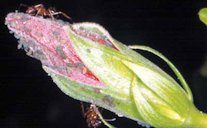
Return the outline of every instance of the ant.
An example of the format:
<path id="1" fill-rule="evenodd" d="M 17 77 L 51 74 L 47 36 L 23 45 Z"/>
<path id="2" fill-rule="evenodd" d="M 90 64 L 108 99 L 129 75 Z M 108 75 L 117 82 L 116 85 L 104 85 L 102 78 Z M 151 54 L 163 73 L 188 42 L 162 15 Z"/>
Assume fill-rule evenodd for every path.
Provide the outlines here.
<path id="1" fill-rule="evenodd" d="M 98 108 L 93 104 L 89 105 L 91 106 L 87 108 L 86 111 L 85 111 L 83 103 L 81 101 L 81 108 L 83 115 L 83 116 L 86 120 L 86 122 L 89 128 L 99 128 L 101 126 L 101 122 L 102 123 L 100 118 L 98 114 L 99 112 Z"/>
<path id="2" fill-rule="evenodd" d="M 20 6 L 25 7 L 27 7 L 26 13 L 31 15 L 34 16 L 46 16 L 44 17 L 48 16 L 52 18 L 53 20 L 54 18 L 54 16 L 62 14 L 63 16 L 70 20 L 71 20 L 71 17 L 66 14 L 63 12 L 59 11 L 57 12 L 55 8 L 49 7 L 51 8 L 45 8 L 43 4 L 38 4 L 33 6 L 29 6 L 24 4 L 20 4 Z"/>
<path id="3" fill-rule="evenodd" d="M 100 118 L 100 113 L 98 107 L 97 108 L 95 104 L 91 104 L 90 107 L 86 108 L 86 110 L 85 112 L 84 106 L 82 102 L 80 102 L 81 104 L 81 108 L 83 115 L 83 116 L 86 120 L 86 122 L 89 128 L 99 128 L 101 125 L 103 120 Z M 115 118 L 113 119 L 103 119 L 109 121 L 114 121 L 115 119 Z"/>

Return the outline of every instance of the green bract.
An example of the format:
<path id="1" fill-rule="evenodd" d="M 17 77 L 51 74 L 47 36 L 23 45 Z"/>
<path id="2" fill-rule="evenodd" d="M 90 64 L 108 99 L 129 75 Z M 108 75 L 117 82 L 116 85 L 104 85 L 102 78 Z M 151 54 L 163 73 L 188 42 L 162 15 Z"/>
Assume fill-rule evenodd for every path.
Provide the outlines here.
<path id="1" fill-rule="evenodd" d="M 204 8 L 200 10 L 198 14 L 199 14 L 199 17 L 202 22 L 206 25 L 207 25 L 207 8 Z"/>
<path id="2" fill-rule="evenodd" d="M 86 67 L 101 81 L 106 85 L 102 87 L 95 87 L 93 86 L 80 84 L 74 81 L 69 80 L 67 77 L 59 75 L 52 69 L 45 67 L 44 68 L 51 76 L 60 89 L 68 95 L 76 99 L 83 101 L 94 103 L 119 115 L 122 115 L 128 118 L 159 128 L 202 128 L 207 127 L 206 115 L 199 112 L 193 105 L 191 92 L 187 84 L 179 72 L 170 61 L 169 61 L 163 56 L 154 50 L 146 47 L 135 47 L 144 50 L 143 48 L 161 57 L 172 69 L 180 80 L 184 88 L 184 89 L 171 77 L 150 61 L 121 43 L 112 38 L 103 28 L 96 24 L 88 23 L 81 23 L 65 27 L 65 31 L 67 32 L 77 54 Z M 115 45 L 117 49 L 105 46 L 83 37 L 77 34 L 73 31 L 73 28 L 78 26 L 83 29 L 91 31 L 107 37 Z"/>

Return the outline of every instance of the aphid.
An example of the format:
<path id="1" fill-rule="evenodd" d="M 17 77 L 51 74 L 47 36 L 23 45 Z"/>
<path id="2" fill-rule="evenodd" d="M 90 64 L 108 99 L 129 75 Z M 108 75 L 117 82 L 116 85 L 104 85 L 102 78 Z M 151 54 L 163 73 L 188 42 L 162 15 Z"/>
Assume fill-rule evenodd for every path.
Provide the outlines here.
<path id="1" fill-rule="evenodd" d="M 20 4 L 20 6 L 27 7 L 26 11 L 24 11 L 28 14 L 35 16 L 45 16 L 45 17 L 47 16 L 52 18 L 53 20 L 54 18 L 54 16 L 62 14 L 60 15 L 62 15 L 68 19 L 71 20 L 71 17 L 66 14 L 65 13 L 60 11 L 56 11 L 56 9 L 51 7 L 49 8 L 45 8 L 43 4 L 39 4 L 32 6 L 28 6 L 24 4 Z"/>
<path id="2" fill-rule="evenodd" d="M 86 122 L 89 128 L 98 128 L 100 127 L 102 123 L 98 114 L 99 112 L 98 108 L 93 104 L 89 105 L 91 106 L 85 109 L 87 110 L 85 111 L 83 103 L 81 101 L 81 107 L 83 115 L 83 116 L 86 120 Z"/>

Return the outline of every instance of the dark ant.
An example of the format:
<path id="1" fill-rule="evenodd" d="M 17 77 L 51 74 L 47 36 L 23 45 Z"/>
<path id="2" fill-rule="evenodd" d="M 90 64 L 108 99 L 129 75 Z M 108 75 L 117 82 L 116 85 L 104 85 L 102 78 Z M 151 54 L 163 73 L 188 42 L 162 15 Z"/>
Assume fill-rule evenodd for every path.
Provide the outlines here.
<path id="1" fill-rule="evenodd" d="M 83 116 L 86 120 L 86 122 L 89 128 L 99 128 L 101 125 L 103 120 L 101 120 L 100 115 L 100 113 L 98 107 L 97 108 L 95 104 L 91 104 L 90 107 L 86 108 L 86 112 L 84 106 L 82 102 L 80 102 L 81 104 L 81 108 L 83 115 Z M 103 119 L 107 121 L 113 121 L 117 119 L 114 118 L 112 119 Z"/>
<path id="2" fill-rule="evenodd" d="M 81 108 L 83 115 L 83 116 L 86 120 L 86 122 L 89 128 L 98 128 L 100 127 L 102 122 L 101 121 L 98 114 L 99 111 L 97 107 L 93 104 L 89 105 L 91 106 L 87 108 L 86 111 L 85 111 L 83 103 L 81 101 Z"/>
<path id="3" fill-rule="evenodd" d="M 27 7 L 26 13 L 31 15 L 34 16 L 44 16 L 44 17 L 48 16 L 52 18 L 53 20 L 54 18 L 54 16 L 62 14 L 60 15 L 62 15 L 68 19 L 71 20 L 71 17 L 66 14 L 65 13 L 60 11 L 56 11 L 56 9 L 51 7 L 49 8 L 45 8 L 43 4 L 38 4 L 33 6 L 29 6 L 24 4 L 20 4 L 20 6 L 25 7 Z"/>

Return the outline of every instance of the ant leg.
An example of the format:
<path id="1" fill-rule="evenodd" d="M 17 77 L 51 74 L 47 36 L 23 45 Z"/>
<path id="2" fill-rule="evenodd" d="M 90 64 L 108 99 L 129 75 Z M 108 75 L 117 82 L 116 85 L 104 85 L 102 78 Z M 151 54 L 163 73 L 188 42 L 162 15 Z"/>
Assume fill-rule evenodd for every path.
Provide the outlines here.
<path id="1" fill-rule="evenodd" d="M 52 19 L 52 20 L 56 19 L 54 17 L 54 15 L 50 10 L 48 11 L 50 16 Z"/>
<path id="2" fill-rule="evenodd" d="M 20 3 L 19 8 L 18 6 L 18 11 L 20 11 L 21 7 L 28 8 L 29 6 L 25 4 Z"/>
<path id="3" fill-rule="evenodd" d="M 41 10 L 42 9 L 38 9 L 36 14 L 34 15 L 37 16 L 40 14 Z"/>
<path id="4" fill-rule="evenodd" d="M 44 5 L 42 4 L 38 4 L 33 7 L 38 8 L 40 8 L 38 7 L 44 8 Z"/>
<path id="5" fill-rule="evenodd" d="M 104 119 L 102 115 L 99 111 L 97 107 L 94 105 L 95 108 L 94 109 L 98 115 L 100 119 L 103 123 L 105 125 L 110 128 L 116 128 L 107 122 L 108 121 L 115 121 L 116 119 L 117 118 L 109 119 Z"/>
<path id="6" fill-rule="evenodd" d="M 20 5 L 18 6 L 23 7 L 30 7 L 28 5 L 20 3 Z"/>
<path id="7" fill-rule="evenodd" d="M 65 13 L 61 12 L 61 14 L 67 18 L 72 21 L 72 18 Z"/>
<path id="8" fill-rule="evenodd" d="M 114 118 L 110 119 L 103 119 L 109 122 L 115 121 L 116 119 L 117 118 Z"/>
<path id="9" fill-rule="evenodd" d="M 37 7 L 37 12 L 35 16 L 39 16 L 38 15 L 42 13 L 40 12 L 44 10 L 44 8 L 43 4 L 37 4 L 39 5 L 35 5 L 34 8 L 36 9 Z M 43 14 L 42 16 L 44 16 Z"/>
<path id="10" fill-rule="evenodd" d="M 72 20 L 72 18 L 65 13 L 64 13 L 60 11 L 58 12 L 54 12 L 53 15 L 57 15 L 61 14 L 65 17 L 70 20 Z"/>
<path id="11" fill-rule="evenodd" d="M 90 104 L 93 105 L 94 109 L 96 112 L 97 113 L 102 114 L 99 112 L 104 110 L 103 109 L 102 107 L 100 111 L 95 104 Z M 102 118 L 106 121 L 111 122 L 116 120 L 116 118 L 108 119 Z"/>
<path id="12" fill-rule="evenodd" d="M 86 115 L 84 114 L 86 113 L 85 110 L 83 102 L 80 102 L 81 106 L 81 109 L 83 117 L 85 118 Z"/>

